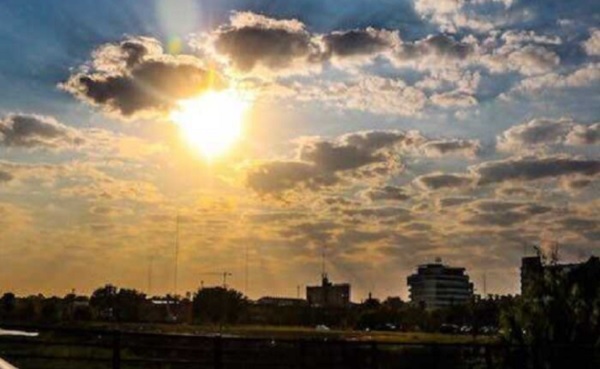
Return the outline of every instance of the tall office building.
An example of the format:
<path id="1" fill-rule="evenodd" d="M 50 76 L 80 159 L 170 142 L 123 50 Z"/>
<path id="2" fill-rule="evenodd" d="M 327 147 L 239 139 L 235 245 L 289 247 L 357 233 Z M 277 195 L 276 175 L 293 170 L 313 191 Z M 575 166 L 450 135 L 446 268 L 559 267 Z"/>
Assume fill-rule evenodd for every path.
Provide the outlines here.
<path id="1" fill-rule="evenodd" d="M 426 308 L 431 309 L 440 308 L 458 304 L 466 303 L 473 295 L 473 284 L 469 281 L 469 277 L 465 272 L 465 268 L 450 267 L 443 265 L 439 259 L 435 263 L 422 265 L 418 267 L 417 273 L 410 275 L 407 279 L 411 301 L 420 304 L 424 304 Z"/>

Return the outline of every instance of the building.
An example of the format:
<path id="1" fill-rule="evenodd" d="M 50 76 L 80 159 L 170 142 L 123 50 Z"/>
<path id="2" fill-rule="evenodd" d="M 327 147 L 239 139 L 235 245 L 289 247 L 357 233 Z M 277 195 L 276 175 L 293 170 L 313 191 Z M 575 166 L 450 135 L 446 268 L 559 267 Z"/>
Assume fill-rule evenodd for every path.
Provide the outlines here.
<path id="1" fill-rule="evenodd" d="M 341 284 L 334 284 L 330 282 L 326 273 L 323 273 L 322 278 L 322 284 L 319 286 L 306 286 L 306 293 L 308 304 L 315 307 L 326 307 L 341 308 L 350 306 L 351 285 L 347 283 Z"/>
<path id="2" fill-rule="evenodd" d="M 410 298 L 413 303 L 423 304 L 426 308 L 431 309 L 440 308 L 465 303 L 471 299 L 473 295 L 473 284 L 470 282 L 469 277 L 465 272 L 465 268 L 460 268 L 444 266 L 438 258 L 435 263 L 422 265 L 419 266 L 416 274 L 411 275 L 407 278 L 407 282 L 409 289 Z"/>
<path id="3" fill-rule="evenodd" d="M 296 298 L 280 297 L 265 296 L 260 298 L 255 302 L 259 305 L 279 307 L 292 307 L 305 306 L 307 302 L 303 299 Z"/>
<path id="4" fill-rule="evenodd" d="M 596 278 L 600 275 L 600 259 L 597 257 L 591 257 L 588 261 L 580 263 L 544 265 L 540 256 L 522 257 L 521 272 L 521 295 L 529 295 L 534 292 L 532 287 L 539 278 L 543 277 L 545 271 L 553 271 L 566 277 L 567 285 L 571 285 L 575 283 L 586 283 L 590 281 L 591 285 L 595 283 L 596 288 L 600 287 L 600 278 Z"/>

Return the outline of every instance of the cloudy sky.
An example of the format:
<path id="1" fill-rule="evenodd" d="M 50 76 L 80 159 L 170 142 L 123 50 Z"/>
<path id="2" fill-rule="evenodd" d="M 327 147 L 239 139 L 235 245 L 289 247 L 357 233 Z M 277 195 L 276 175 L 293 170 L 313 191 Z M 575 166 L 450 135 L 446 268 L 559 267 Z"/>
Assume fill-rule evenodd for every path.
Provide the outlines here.
<path id="1" fill-rule="evenodd" d="M 254 297 L 265 295 L 296 296 L 296 287 L 319 282 L 322 250 L 326 250 L 327 269 L 332 280 L 353 283 L 353 300 L 360 301 L 371 290 L 376 296 L 407 295 L 406 277 L 418 265 L 441 257 L 446 264 L 466 267 L 480 293 L 485 272 L 489 293 L 517 293 L 519 259 L 530 245 L 560 243 L 563 260 L 578 261 L 600 252 L 600 27 L 600 3 L 590 0 L 315 0 L 269 1 L 265 0 L 33 1 L 4 0 L 0 8 L 0 290 L 63 295 L 72 289 L 87 293 L 107 282 L 147 291 L 150 265 L 152 272 L 152 293 L 172 292 L 176 218 L 180 218 L 179 293 L 195 289 L 202 279 L 207 285 L 221 283 L 217 272 L 230 271 L 231 285 Z M 242 105 L 242 133 L 226 145 L 220 140 L 218 155 L 207 155 L 207 146 Z M 238 101 L 214 104 L 201 96 L 223 96 L 233 90 Z M 176 113 L 191 110 L 186 127 Z"/>

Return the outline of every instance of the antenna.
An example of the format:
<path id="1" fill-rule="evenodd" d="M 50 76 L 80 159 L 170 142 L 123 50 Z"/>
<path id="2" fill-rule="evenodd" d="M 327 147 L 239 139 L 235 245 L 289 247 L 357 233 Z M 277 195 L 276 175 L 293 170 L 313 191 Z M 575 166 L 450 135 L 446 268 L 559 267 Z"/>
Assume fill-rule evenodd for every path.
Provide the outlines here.
<path id="1" fill-rule="evenodd" d="M 174 271 L 174 293 L 175 297 L 177 295 L 178 285 L 178 270 L 179 248 L 179 243 L 180 221 L 180 216 L 178 212 L 176 219 L 176 225 L 175 246 L 175 250 Z"/>
<path id="2" fill-rule="evenodd" d="M 249 273 L 249 269 L 248 265 L 249 259 L 248 244 L 246 241 L 245 246 L 245 259 L 244 274 L 245 272 L 244 281 L 244 285 L 245 283 L 244 290 L 247 297 L 248 295 Z"/>
<path id="3" fill-rule="evenodd" d="M 152 293 L 152 286 L 153 266 L 154 257 L 152 254 L 149 258 L 148 269 L 148 295 L 151 295 Z"/>
<path id="4" fill-rule="evenodd" d="M 323 279 L 327 278 L 326 267 L 326 246 L 324 243 L 322 246 L 322 277 Z"/>

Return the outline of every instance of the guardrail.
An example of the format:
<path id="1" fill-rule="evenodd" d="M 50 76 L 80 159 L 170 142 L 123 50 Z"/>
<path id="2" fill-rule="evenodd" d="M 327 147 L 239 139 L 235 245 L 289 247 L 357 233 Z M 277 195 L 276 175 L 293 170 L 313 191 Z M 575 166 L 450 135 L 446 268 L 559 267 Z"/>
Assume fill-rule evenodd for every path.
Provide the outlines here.
<path id="1" fill-rule="evenodd" d="M 552 363 L 566 362 L 572 368 L 590 369 L 600 367 L 600 354 L 595 347 L 580 345 L 554 346 L 541 358 L 532 353 L 531 347 L 496 344 L 418 343 L 406 343 L 320 339 L 280 339 L 174 334 L 128 332 L 115 330 L 60 328 L 50 327 L 19 327 L 40 332 L 38 337 L 0 336 L 0 356 L 22 369 L 106 369 L 154 368 L 183 369 L 269 368 L 302 369 L 352 369 L 473 368 L 484 369 L 507 368 L 524 369 L 541 367 L 540 360 Z"/>

